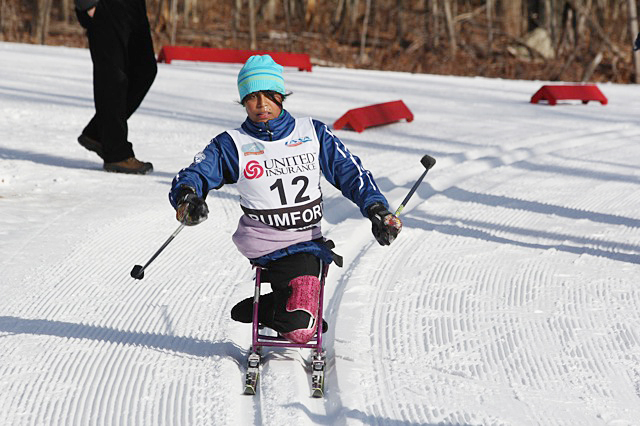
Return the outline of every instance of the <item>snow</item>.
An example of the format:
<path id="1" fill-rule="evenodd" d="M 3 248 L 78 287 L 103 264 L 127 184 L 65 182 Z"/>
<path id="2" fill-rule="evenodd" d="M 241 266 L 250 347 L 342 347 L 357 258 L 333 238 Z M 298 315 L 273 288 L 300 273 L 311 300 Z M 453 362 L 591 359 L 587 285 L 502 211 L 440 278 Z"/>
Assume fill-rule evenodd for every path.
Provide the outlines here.
<path id="1" fill-rule="evenodd" d="M 325 338 L 330 362 L 324 399 L 310 399 L 304 352 L 278 349 L 268 351 L 257 396 L 242 396 L 242 377 L 250 339 L 250 327 L 230 320 L 230 307 L 252 293 L 252 270 L 230 241 L 240 213 L 236 188 L 227 186 L 209 196 L 210 219 L 201 225 L 184 229 L 146 271 L 143 281 L 128 276 L 134 264 L 144 264 L 178 226 L 166 196 L 173 176 L 216 134 L 239 125 L 246 115 L 237 101 L 235 80 L 239 64 L 162 63 L 151 91 L 129 123 L 137 158 L 154 163 L 155 173 L 143 177 L 104 173 L 96 156 L 77 145 L 76 138 L 93 113 L 91 65 L 88 50 L 0 43 L 0 425 L 157 425 L 290 424 L 303 425 L 640 425 L 640 86 L 599 84 L 609 104 L 566 101 L 556 106 L 528 102 L 544 82 L 455 77 L 314 67 L 311 73 L 285 69 L 286 87 L 294 93 L 285 104 L 294 116 L 310 115 L 330 125 L 349 109 L 402 98 L 416 118 L 362 132 L 334 131 L 372 172 L 395 209 L 423 171 L 419 158 L 428 153 L 438 160 L 401 215 L 405 227 L 392 247 L 379 247 L 371 235 L 369 222 L 336 189 L 326 184 L 323 229 L 345 259 L 345 268 L 331 267 L 327 281 L 324 313 L 331 327 Z"/>

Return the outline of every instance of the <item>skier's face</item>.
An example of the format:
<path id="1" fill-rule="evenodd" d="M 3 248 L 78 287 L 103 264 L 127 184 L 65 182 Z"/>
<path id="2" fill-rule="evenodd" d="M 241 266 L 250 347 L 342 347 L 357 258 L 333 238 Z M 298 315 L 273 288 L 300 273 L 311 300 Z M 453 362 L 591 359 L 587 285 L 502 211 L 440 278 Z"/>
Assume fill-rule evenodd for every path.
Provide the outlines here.
<path id="1" fill-rule="evenodd" d="M 244 105 L 249 119 L 254 122 L 266 122 L 278 117 L 281 112 L 281 108 L 277 103 L 273 101 L 262 92 L 253 92 L 244 98 Z M 275 96 L 278 101 L 282 103 L 282 97 L 276 93 Z"/>

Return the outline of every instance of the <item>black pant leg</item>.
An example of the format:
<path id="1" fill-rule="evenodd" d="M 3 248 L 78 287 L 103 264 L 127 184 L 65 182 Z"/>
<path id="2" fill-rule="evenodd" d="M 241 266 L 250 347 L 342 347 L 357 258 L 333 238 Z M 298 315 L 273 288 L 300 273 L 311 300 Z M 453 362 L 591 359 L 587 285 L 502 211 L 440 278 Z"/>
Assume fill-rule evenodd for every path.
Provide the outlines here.
<path id="1" fill-rule="evenodd" d="M 309 314 L 303 311 L 288 312 L 286 308 L 288 300 L 292 292 L 289 282 L 297 277 L 307 275 L 320 276 L 320 260 L 311 254 L 300 253 L 291 255 L 268 264 L 261 274 L 262 283 L 271 283 L 272 292 L 260 296 L 259 307 L 259 322 L 264 325 L 281 333 L 286 333 L 298 329 L 308 327 L 310 320 Z M 231 316 L 233 320 L 245 323 L 252 323 L 253 296 L 236 304 L 231 311 Z"/>
<path id="2" fill-rule="evenodd" d="M 134 29 L 129 38 L 128 61 L 127 73 L 129 84 L 128 84 L 126 113 L 128 118 L 136 111 L 145 97 L 155 79 L 157 72 L 157 63 L 153 47 L 149 24 L 146 15 L 140 15 L 137 19 Z"/>
<path id="3" fill-rule="evenodd" d="M 129 81 L 127 73 L 128 51 L 128 39 L 130 32 L 129 21 L 121 19 L 122 15 L 119 10 L 119 3 L 106 0 L 99 2 L 96 11 L 87 28 L 87 32 L 93 65 L 95 115 L 83 132 L 99 140 L 103 146 L 103 159 L 107 162 L 116 162 L 134 156 L 132 145 L 127 140 L 128 133 L 127 118 L 127 96 Z"/>
<path id="4" fill-rule="evenodd" d="M 274 312 L 273 319 L 273 328 L 279 332 L 284 333 L 303 328 L 307 328 L 309 324 L 310 318 L 309 314 L 299 310 L 291 312 L 287 311 L 286 306 L 293 289 L 289 286 L 290 281 L 295 278 L 300 276 L 307 275 L 319 276 L 320 272 L 320 260 L 313 255 L 306 253 L 298 253 L 275 261 L 267 265 L 266 278 L 271 284 L 274 296 L 273 308 Z"/>
<path id="5" fill-rule="evenodd" d="M 274 308 L 273 310 L 274 296 L 273 292 L 259 296 L 258 322 L 268 327 L 273 328 L 273 318 Z M 236 304 L 232 309 L 231 314 L 231 318 L 236 321 L 246 323 L 252 323 L 253 319 L 253 303 L 254 297 L 249 297 Z"/>

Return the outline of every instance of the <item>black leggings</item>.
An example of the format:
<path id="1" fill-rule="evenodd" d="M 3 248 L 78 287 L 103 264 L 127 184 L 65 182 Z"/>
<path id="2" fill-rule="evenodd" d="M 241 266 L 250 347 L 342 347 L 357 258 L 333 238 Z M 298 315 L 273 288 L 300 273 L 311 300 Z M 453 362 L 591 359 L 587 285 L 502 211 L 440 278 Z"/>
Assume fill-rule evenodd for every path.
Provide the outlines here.
<path id="1" fill-rule="evenodd" d="M 260 323 L 281 333 L 285 333 L 298 329 L 308 328 L 311 316 L 306 312 L 298 310 L 291 312 L 287 311 L 286 306 L 292 291 L 289 285 L 290 281 L 298 276 L 310 275 L 320 277 L 320 261 L 316 256 L 306 253 L 290 255 L 269 263 L 263 270 L 261 274 L 261 283 L 269 282 L 273 292 L 260 296 L 258 317 Z M 252 322 L 253 306 L 253 296 L 236 304 L 231 312 L 232 319 L 241 322 L 248 323 Z"/>

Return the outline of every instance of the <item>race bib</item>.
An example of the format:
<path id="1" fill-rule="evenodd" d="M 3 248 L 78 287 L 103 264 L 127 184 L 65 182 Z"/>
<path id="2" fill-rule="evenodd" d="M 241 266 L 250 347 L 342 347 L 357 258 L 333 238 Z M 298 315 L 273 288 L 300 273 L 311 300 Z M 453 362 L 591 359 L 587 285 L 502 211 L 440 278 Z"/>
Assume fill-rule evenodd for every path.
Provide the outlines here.
<path id="1" fill-rule="evenodd" d="M 241 198 L 240 203 L 245 215 L 278 229 L 300 230 L 316 226 L 322 218 L 322 196 L 320 185 L 319 142 L 311 118 L 296 119 L 294 131 L 286 138 L 274 141 L 261 141 L 250 136 L 241 129 L 228 131 L 236 146 L 239 157 L 239 177 L 237 183 Z"/>

